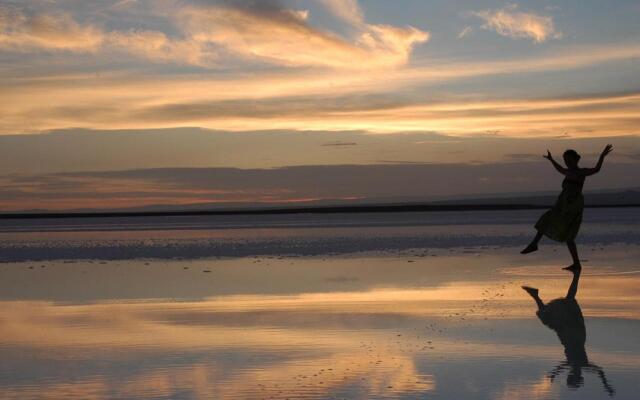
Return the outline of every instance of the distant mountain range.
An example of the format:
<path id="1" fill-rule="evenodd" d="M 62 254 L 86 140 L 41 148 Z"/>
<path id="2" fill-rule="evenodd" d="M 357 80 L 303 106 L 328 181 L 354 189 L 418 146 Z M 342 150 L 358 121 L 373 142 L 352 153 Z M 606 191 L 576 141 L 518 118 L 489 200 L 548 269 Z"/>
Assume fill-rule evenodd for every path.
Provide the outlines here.
<path id="1" fill-rule="evenodd" d="M 552 193 L 533 193 L 525 194 L 497 195 L 489 197 L 458 199 L 431 202 L 431 204 L 456 204 L 460 205 L 477 204 L 521 204 L 541 206 L 549 206 L 554 203 L 559 193 L 555 192 Z M 632 188 L 634 189 L 614 190 L 606 190 L 585 192 L 585 206 L 617 206 L 640 205 L 640 188 Z"/>
<path id="2" fill-rule="evenodd" d="M 19 216 L 55 216 L 59 217 L 75 215 L 90 216 L 129 215 L 187 214 L 226 213 L 231 214 L 254 213 L 279 213 L 312 212 L 324 213 L 337 212 L 380 212 L 413 211 L 466 210 L 512 209 L 541 208 L 551 206 L 557 197 L 558 192 L 537 192 L 535 193 L 511 193 L 486 196 L 469 196 L 446 199 L 422 199 L 406 197 L 357 199 L 353 200 L 329 199 L 318 201 L 291 203 L 203 203 L 184 205 L 154 205 L 142 207 L 111 209 L 79 209 L 59 211 L 41 210 L 32 210 L 17 212 L 0 213 L 0 217 L 15 218 Z M 640 188 L 589 191 L 585 193 L 585 206 L 590 207 L 619 207 L 640 206 Z"/>

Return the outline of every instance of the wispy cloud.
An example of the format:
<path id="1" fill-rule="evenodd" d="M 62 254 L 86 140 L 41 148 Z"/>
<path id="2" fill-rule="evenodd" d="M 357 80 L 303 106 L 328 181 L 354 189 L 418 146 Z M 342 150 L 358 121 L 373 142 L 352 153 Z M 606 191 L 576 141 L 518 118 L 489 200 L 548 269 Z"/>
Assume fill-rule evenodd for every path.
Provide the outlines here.
<path id="1" fill-rule="evenodd" d="M 355 146 L 358 144 L 355 142 L 346 142 L 338 141 L 336 142 L 330 142 L 322 144 L 322 146 L 329 147 L 336 147 L 351 146 Z"/>
<path id="2" fill-rule="evenodd" d="M 27 81 L 18 79 L 19 84 L 8 84 L 2 89 L 6 102 L 0 110 L 0 130 L 5 133 L 57 129 L 78 126 L 99 129 L 128 129 L 197 126 L 214 129 L 242 130 L 284 129 L 301 130 L 366 130 L 376 132 L 421 131 L 429 130 L 457 134 L 466 134 L 498 129 L 512 136 L 543 135 L 557 135 L 559 130 L 568 130 L 577 134 L 609 136 L 637 132 L 638 100 L 636 95 L 614 96 L 594 96 L 593 105 L 576 107 L 572 99 L 558 99 L 553 107 L 545 106 L 544 102 L 519 98 L 511 98 L 498 105 L 488 96 L 473 106 L 459 97 L 444 104 L 434 104 L 428 95 L 402 95 L 398 92 L 418 82 L 424 87 L 428 85 L 492 75 L 565 70 L 640 56 L 640 48 L 626 46 L 573 50 L 538 58 L 472 63 L 453 63 L 407 68 L 382 73 L 373 71 L 355 73 L 306 71 L 284 74 L 265 74 L 248 77 L 174 76 L 120 76 L 99 78 L 93 77 Z M 51 97 L 57 98 L 56 103 L 48 102 Z"/>
<path id="3" fill-rule="evenodd" d="M 346 1 L 343 6 L 335 2 L 326 2 L 328 7 L 350 22 L 356 29 L 355 37 L 349 40 L 329 31 L 324 31 L 310 25 L 307 21 L 308 11 L 283 8 L 272 2 L 267 2 L 257 7 L 242 6 L 242 2 L 207 6 L 192 6 L 182 9 L 180 13 L 181 27 L 196 41 L 219 45 L 233 54 L 270 63 L 293 66 L 320 66 L 352 69 L 386 67 L 402 65 L 406 63 L 414 46 L 429 39 L 429 33 L 413 27 L 397 27 L 385 25 L 370 25 L 365 22 L 356 1 Z"/>
<path id="4" fill-rule="evenodd" d="M 526 12 L 518 11 L 518 5 L 511 5 L 501 9 L 472 12 L 473 15 L 485 21 L 481 28 L 492 30 L 503 36 L 515 39 L 530 39 L 537 43 L 541 43 L 551 38 L 558 39 L 562 37 L 561 32 L 557 31 L 552 17 L 537 14 L 533 12 Z"/>
<path id="5" fill-rule="evenodd" d="M 410 26 L 373 24 L 357 1 L 320 0 L 309 4 L 310 10 L 292 8 L 291 3 L 272 1 L 147 1 L 105 1 L 100 13 L 87 11 L 94 3 L 69 1 L 37 2 L 38 7 L 1 6 L 0 52 L 8 61 L 0 66 L 0 91 L 4 99 L 0 111 L 0 134 L 29 133 L 74 127 L 93 129 L 153 129 L 191 126 L 232 131 L 281 129 L 334 131 L 359 130 L 381 133 L 416 131 L 435 131 L 459 135 L 499 130 L 504 136 L 557 135 L 559 129 L 579 135 L 617 135 L 637 132 L 638 105 L 636 100 L 618 101 L 606 93 L 608 104 L 589 109 L 561 103 L 556 110 L 542 107 L 538 101 L 528 101 L 531 86 L 541 82 L 550 87 L 542 72 L 567 71 L 639 58 L 640 46 L 634 43 L 566 45 L 553 49 L 540 48 L 529 55 L 482 55 L 441 60 L 426 56 L 410 60 L 416 45 L 428 39 L 428 32 Z M 489 10 L 477 13 L 505 20 L 500 29 L 537 40 L 557 35 L 552 25 L 527 25 L 527 14 L 511 6 L 501 10 Z M 485 105 L 468 105 L 474 95 L 464 96 L 464 81 L 486 77 L 487 93 L 481 94 Z M 517 75 L 527 75 L 520 93 L 493 82 Z M 451 85 L 459 95 L 450 97 L 447 110 L 433 102 L 437 96 L 446 97 L 446 85 Z M 519 105 L 520 109 L 494 104 L 501 97 Z M 319 12 L 320 20 L 309 14 L 324 6 L 331 16 Z M 574 84 L 566 94 L 587 92 Z M 563 88 L 552 88 L 549 98 L 558 97 Z M 467 27 L 459 35 L 464 36 L 473 28 Z M 149 61 L 174 65 L 150 65 Z M 535 87 L 536 97 L 545 91 Z"/>
<path id="6" fill-rule="evenodd" d="M 71 51 L 93 52 L 98 50 L 104 40 L 103 32 L 93 26 L 80 24 L 70 15 L 66 13 L 46 14 L 28 16 L 19 9 L 0 6 L 0 47 L 7 49 L 19 51 L 29 51 L 41 49 Z"/>
<path id="7" fill-rule="evenodd" d="M 116 51 L 154 61 L 215 67 L 222 61 L 218 53 L 223 53 L 225 58 L 238 57 L 266 63 L 287 66 L 306 66 L 356 69 L 400 66 L 407 62 L 414 46 L 429 39 L 429 33 L 411 26 L 403 27 L 367 24 L 361 15 L 348 17 L 349 12 L 359 13 L 359 7 L 356 1 L 346 2 L 356 11 L 344 11 L 342 17 L 351 19 L 356 31 L 352 37 L 343 37 L 333 32 L 318 28 L 307 23 L 309 11 L 286 8 L 274 1 L 251 2 L 245 1 L 202 3 L 181 3 L 168 1 L 161 3 L 145 2 L 150 10 L 156 10 L 164 4 L 165 9 L 160 11 L 171 24 L 168 28 L 177 32 L 171 34 L 158 30 L 139 29 L 109 30 L 88 21 L 82 22 L 68 10 L 38 11 L 30 14 L 18 7 L 0 6 L 0 48 L 6 51 L 27 52 L 45 51 L 50 52 L 64 51 L 80 53 L 100 53 Z M 334 10 L 345 10 L 345 6 L 329 1 L 326 6 Z M 117 9 L 126 9 L 128 4 L 118 3 L 113 6 Z"/>
<path id="8" fill-rule="evenodd" d="M 64 172 L 183 167 L 232 167 L 244 169 L 265 169 L 296 165 L 314 164 L 319 165 L 369 164 L 392 160 L 396 163 L 451 163 L 473 159 L 488 163 L 508 160 L 508 154 L 537 154 L 537 161 L 543 161 L 541 156 L 547 148 L 556 153 L 564 151 L 568 141 L 584 155 L 585 166 L 595 161 L 600 150 L 609 142 L 614 142 L 620 151 L 615 157 L 640 162 L 640 142 L 635 135 L 593 138 L 567 137 L 514 138 L 506 137 L 499 132 L 458 137 L 429 132 L 419 132 L 390 135 L 375 135 L 365 131 L 248 131 L 238 134 L 234 132 L 205 130 L 193 128 L 112 131 L 94 131 L 74 129 L 35 135 L 0 135 L 0 170 L 4 174 L 38 175 Z"/>
<path id="9" fill-rule="evenodd" d="M 18 8 L 0 7 L 0 50 L 24 53 L 42 52 L 91 53 L 109 53 L 118 52 L 149 60 L 182 64 L 204 65 L 207 57 L 212 56 L 204 53 L 202 47 L 193 41 L 174 39 L 159 31 L 141 30 L 107 31 L 96 25 L 78 22 L 71 13 L 65 12 L 42 13 L 30 15 Z"/>
<path id="10" fill-rule="evenodd" d="M 461 39 L 468 35 L 469 34 L 473 31 L 473 28 L 471 26 L 467 26 L 461 30 L 458 35 L 458 38 Z"/>
<path id="11" fill-rule="evenodd" d="M 319 0 L 328 10 L 337 17 L 343 20 L 352 26 L 359 27 L 365 24 L 364 19 L 364 14 L 357 0 Z"/>
<path id="12" fill-rule="evenodd" d="M 199 168 L 178 168 L 51 174 L 32 176 L 17 175 L 0 177 L 0 209 L 5 211 L 35 208 L 63 209 L 88 207 L 95 208 L 127 207 L 160 204 L 295 202 L 329 199 L 389 198 L 391 192 L 396 199 L 426 199 L 438 197 L 547 190 L 555 173 L 552 168 L 540 168 L 541 162 L 468 163 L 417 163 L 395 162 L 389 165 L 382 160 L 383 164 L 357 165 L 312 165 L 267 169 Z M 638 183 L 637 169 L 627 164 L 612 164 L 607 165 L 608 176 L 617 178 L 592 183 L 591 188 L 633 187 Z"/>

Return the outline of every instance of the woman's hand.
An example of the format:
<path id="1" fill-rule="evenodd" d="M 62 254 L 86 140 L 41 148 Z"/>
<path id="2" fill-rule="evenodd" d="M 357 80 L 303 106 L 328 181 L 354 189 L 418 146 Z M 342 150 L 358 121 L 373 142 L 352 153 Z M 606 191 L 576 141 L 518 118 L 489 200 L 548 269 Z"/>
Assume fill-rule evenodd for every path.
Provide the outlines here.
<path id="1" fill-rule="evenodd" d="M 551 161 L 553 161 L 552 155 L 551 154 L 549 150 L 547 151 L 547 155 L 543 156 L 545 158 Z"/>
<path id="2" fill-rule="evenodd" d="M 606 156 L 613 151 L 613 146 L 609 143 L 603 150 L 595 167 L 593 168 L 586 168 L 582 170 L 584 175 L 584 176 L 588 176 L 593 175 L 599 172 L 600 171 Z"/>

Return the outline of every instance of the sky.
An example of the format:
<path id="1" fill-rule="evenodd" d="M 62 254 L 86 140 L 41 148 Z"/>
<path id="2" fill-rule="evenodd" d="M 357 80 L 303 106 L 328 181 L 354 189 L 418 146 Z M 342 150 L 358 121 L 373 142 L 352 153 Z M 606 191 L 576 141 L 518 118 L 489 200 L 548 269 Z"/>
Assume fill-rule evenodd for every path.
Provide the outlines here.
<path id="1" fill-rule="evenodd" d="M 616 149 L 602 174 L 589 181 L 587 189 L 637 188 L 640 176 L 640 79 L 640 3 L 632 0 L 537 1 L 355 0 L 19 0 L 0 0 L 0 211 L 135 207 L 155 204 L 308 202 L 321 200 L 416 199 L 557 190 L 560 182 L 542 156 L 548 148 L 558 156 L 569 147 L 580 151 L 585 165 L 594 163 L 604 144 L 613 143 Z"/>

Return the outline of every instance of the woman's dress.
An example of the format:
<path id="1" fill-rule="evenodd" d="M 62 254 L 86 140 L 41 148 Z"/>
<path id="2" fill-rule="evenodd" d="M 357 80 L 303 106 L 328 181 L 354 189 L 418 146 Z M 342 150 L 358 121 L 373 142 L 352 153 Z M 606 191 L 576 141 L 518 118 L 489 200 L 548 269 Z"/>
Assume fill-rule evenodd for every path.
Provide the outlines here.
<path id="1" fill-rule="evenodd" d="M 561 298 L 550 302 L 537 312 L 537 315 L 543 324 L 555 331 L 564 347 L 567 360 L 570 364 L 588 365 L 588 360 L 585 348 L 586 336 L 586 330 L 583 316 L 580 307 L 575 299 Z"/>
<path id="2" fill-rule="evenodd" d="M 535 228 L 546 236 L 560 242 L 573 241 L 577 235 L 582 221 L 584 202 L 582 190 L 584 179 L 580 180 L 571 179 L 567 177 L 563 180 L 561 193 L 558 197 L 554 206 L 548 211 L 541 216 L 535 226 Z"/>

